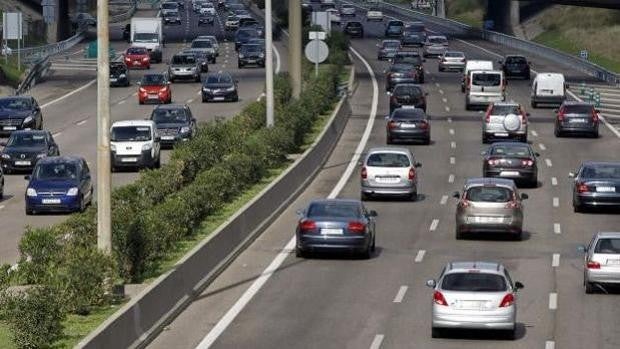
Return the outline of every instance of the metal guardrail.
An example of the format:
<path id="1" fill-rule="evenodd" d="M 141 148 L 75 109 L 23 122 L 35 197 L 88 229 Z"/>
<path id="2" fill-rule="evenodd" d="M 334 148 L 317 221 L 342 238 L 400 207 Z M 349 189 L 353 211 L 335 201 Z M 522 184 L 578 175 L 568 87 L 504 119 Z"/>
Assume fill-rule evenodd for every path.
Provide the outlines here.
<path id="1" fill-rule="evenodd" d="M 448 34 L 463 36 L 475 37 L 502 45 L 507 47 L 525 51 L 554 61 L 561 62 L 577 69 L 580 71 L 613 85 L 620 85 L 620 75 L 610 71 L 596 64 L 580 58 L 540 44 L 505 34 L 473 27 L 453 20 L 433 16 L 407 8 L 385 2 L 381 2 L 383 9 L 387 9 L 395 15 L 405 15 L 418 20 L 422 20 L 444 29 Z M 358 1 L 353 2 L 360 7 L 366 8 L 365 3 Z"/>
<path id="2" fill-rule="evenodd" d="M 31 60 L 51 55 L 56 54 L 72 47 L 84 39 L 85 29 L 81 28 L 75 35 L 67 39 L 60 42 L 45 45 L 36 47 L 24 48 L 20 49 L 20 53 L 25 60 Z"/>
<path id="3" fill-rule="evenodd" d="M 135 0 L 131 0 L 126 3 L 130 5 L 130 9 L 127 12 L 119 14 L 112 16 L 109 17 L 109 22 L 112 23 L 121 22 L 129 19 L 134 15 L 137 10 L 137 1 Z"/>
<path id="4" fill-rule="evenodd" d="M 20 95 L 26 92 L 32 88 L 37 82 L 46 76 L 51 66 L 49 56 L 45 56 L 34 63 L 26 77 L 19 85 L 15 91 L 15 95 Z"/>

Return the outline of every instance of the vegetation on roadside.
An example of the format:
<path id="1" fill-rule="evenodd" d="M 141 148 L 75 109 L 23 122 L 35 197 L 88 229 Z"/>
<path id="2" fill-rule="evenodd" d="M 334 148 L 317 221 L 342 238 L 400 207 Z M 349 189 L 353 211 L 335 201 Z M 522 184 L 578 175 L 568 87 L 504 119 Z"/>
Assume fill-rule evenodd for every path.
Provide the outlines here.
<path id="1" fill-rule="evenodd" d="M 445 0 L 446 12 L 447 17 L 474 27 L 482 27 L 484 19 L 485 11 L 487 4 L 487 0 Z"/>
<path id="2" fill-rule="evenodd" d="M 28 228 L 19 245 L 20 259 L 17 269 L 9 271 L 9 265 L 0 270 L 0 329 L 8 328 L 12 339 L 17 348 L 65 347 L 73 344 L 99 323 L 91 318 L 99 317 L 120 301 L 109 292 L 115 283 L 140 283 L 161 273 L 172 259 L 205 233 L 205 222 L 218 218 L 242 197 L 287 164 L 287 154 L 300 152 L 321 116 L 331 109 L 337 96 L 337 90 L 344 64 L 348 63 L 346 52 L 348 41 L 341 33 L 332 33 L 327 41 L 330 46 L 330 58 L 317 77 L 305 70 L 303 93 L 299 100 L 291 99 L 291 88 L 284 73 L 275 78 L 276 125 L 272 128 L 265 128 L 265 101 L 251 103 L 232 119 L 201 124 L 194 139 L 177 147 L 172 151 L 169 163 L 160 169 L 144 171 L 136 182 L 113 190 L 113 254 L 107 257 L 96 249 L 96 208 L 92 207 L 83 213 L 73 215 L 63 222 L 47 228 Z M 14 285 L 31 285 L 16 292 Z M 84 329 L 83 323 L 89 323 L 92 327 Z"/>
<path id="3" fill-rule="evenodd" d="M 25 70 L 25 66 L 23 64 L 21 67 L 21 71 L 18 67 L 16 59 L 17 58 L 11 57 L 7 60 L 3 57 L 0 56 L 0 85 L 6 84 L 16 88 L 19 84 L 21 80 L 23 74 Z"/>

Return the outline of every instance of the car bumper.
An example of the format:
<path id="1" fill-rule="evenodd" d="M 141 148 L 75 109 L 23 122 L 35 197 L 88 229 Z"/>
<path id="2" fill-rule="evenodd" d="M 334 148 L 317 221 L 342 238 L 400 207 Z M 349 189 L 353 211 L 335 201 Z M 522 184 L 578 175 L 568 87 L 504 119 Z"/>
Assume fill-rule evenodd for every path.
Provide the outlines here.
<path id="1" fill-rule="evenodd" d="M 547 104 L 560 105 L 564 102 L 565 98 L 564 96 L 536 96 L 536 95 L 531 97 L 532 102 L 536 103 Z"/>
<path id="2" fill-rule="evenodd" d="M 413 184 L 406 186 L 395 186 L 391 187 L 387 186 L 374 186 L 362 183 L 361 188 L 361 192 L 366 195 L 387 196 L 408 196 L 412 194 L 417 193 L 417 185 Z"/>
<path id="3" fill-rule="evenodd" d="M 233 101 L 237 99 L 238 97 L 237 92 L 218 93 L 206 92 L 203 91 L 202 94 L 203 99 L 207 101 Z"/>
<path id="4" fill-rule="evenodd" d="M 167 102 L 170 98 L 168 94 L 161 93 L 155 94 L 157 95 L 153 94 L 142 93 L 140 94 L 139 95 L 139 101 L 143 103 L 151 103 L 153 102 L 158 103 L 162 103 Z"/>
<path id="5" fill-rule="evenodd" d="M 367 234 L 358 236 L 337 236 L 319 235 L 297 234 L 296 245 L 297 243 L 297 248 L 303 251 L 352 251 L 361 252 L 366 250 L 371 242 L 370 235 Z"/>
<path id="6" fill-rule="evenodd" d="M 346 34 L 353 37 L 361 37 L 363 36 L 363 32 L 359 31 L 347 31 Z"/>
<path id="7" fill-rule="evenodd" d="M 151 154 L 150 150 L 144 151 L 140 154 L 136 155 L 119 155 L 113 152 L 111 155 L 111 162 L 113 167 L 122 168 L 137 168 L 152 167 L 156 160 Z"/>
<path id="8" fill-rule="evenodd" d="M 456 225 L 457 227 L 457 232 L 462 233 L 499 233 L 518 234 L 522 232 L 522 219 L 513 219 L 509 222 L 503 223 L 484 223 L 470 222 L 463 219 L 457 219 Z"/>
<path id="9" fill-rule="evenodd" d="M 585 277 L 587 282 L 605 284 L 620 284 L 620 269 L 612 270 L 605 270 L 601 269 L 597 270 L 593 269 L 586 269 Z"/>
<path id="10" fill-rule="evenodd" d="M 396 53 L 395 51 L 391 51 L 389 52 L 379 52 L 378 54 L 378 58 L 381 59 L 390 59 L 395 57 Z"/>
<path id="11" fill-rule="evenodd" d="M 563 123 L 558 123 L 558 130 L 562 132 L 571 133 L 598 133 L 599 128 L 598 124 L 572 124 L 568 123 L 562 124 Z"/>
<path id="12" fill-rule="evenodd" d="M 388 136 L 394 139 L 420 140 L 424 140 L 430 138 L 430 129 L 411 129 L 409 130 L 392 130 L 388 131 Z"/>
<path id="13" fill-rule="evenodd" d="M 530 180 L 537 178 L 537 169 L 526 169 L 504 168 L 494 168 L 492 169 L 488 169 L 484 171 L 484 177 L 489 177 L 506 178 L 510 179 L 519 180 L 525 179 Z"/>
<path id="14" fill-rule="evenodd" d="M 20 172 L 32 172 L 38 160 L 39 159 L 14 159 L 8 160 L 3 158 L 1 164 L 3 171 Z M 19 161 L 28 161 L 31 163 L 24 165 L 18 165 L 17 162 Z"/>
<path id="15" fill-rule="evenodd" d="M 262 58 L 242 58 L 244 59 L 239 59 L 238 62 L 241 65 L 249 65 L 264 66 L 265 64 L 265 60 Z"/>
<path id="16" fill-rule="evenodd" d="M 486 106 L 490 104 L 490 103 L 501 102 L 505 100 L 505 95 L 501 94 L 503 95 L 496 95 L 490 96 L 488 95 L 486 96 L 468 95 L 467 100 L 468 104 L 471 105 L 482 106 Z"/>
<path id="17" fill-rule="evenodd" d="M 52 198 L 60 200 L 60 202 L 49 204 L 44 204 L 43 201 L 45 199 L 51 199 L 50 197 L 42 196 L 35 197 L 26 197 L 26 209 L 30 211 L 45 212 L 74 212 L 80 210 L 81 206 L 81 203 L 78 196 L 61 196 L 63 197 L 56 196 Z"/>
<path id="18" fill-rule="evenodd" d="M 620 194 L 614 194 L 592 193 L 583 193 L 576 196 L 576 202 L 578 205 L 593 206 L 616 206 L 620 207 Z"/>
<path id="19" fill-rule="evenodd" d="M 129 82 L 130 81 L 126 78 L 110 78 L 110 85 L 113 86 L 124 86 L 128 84 Z"/>
<path id="20" fill-rule="evenodd" d="M 176 143 L 188 141 L 190 138 L 190 134 L 178 134 L 176 135 L 162 135 L 161 138 L 160 144 L 163 146 L 172 146 L 176 144 Z"/>
<path id="21" fill-rule="evenodd" d="M 182 72 L 170 72 L 168 76 L 172 79 L 194 79 L 200 76 L 200 72 L 193 72 L 189 71 L 189 72 L 184 71 Z"/>
<path id="22" fill-rule="evenodd" d="M 503 312 L 497 312 L 493 311 L 493 314 L 488 314 L 482 315 L 473 312 L 469 314 L 464 313 L 458 314 L 439 313 L 434 309 L 432 317 L 432 327 L 438 328 L 467 329 L 478 329 L 501 330 L 511 330 L 515 328 L 516 320 L 516 311 L 513 309 Z"/>

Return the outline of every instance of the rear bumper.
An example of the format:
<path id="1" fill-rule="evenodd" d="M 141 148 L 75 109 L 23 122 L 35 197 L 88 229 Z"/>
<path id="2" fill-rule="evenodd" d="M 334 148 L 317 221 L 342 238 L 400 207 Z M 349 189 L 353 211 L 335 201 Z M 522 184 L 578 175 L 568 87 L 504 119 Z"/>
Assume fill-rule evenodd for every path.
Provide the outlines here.
<path id="1" fill-rule="evenodd" d="M 557 123 L 557 127 L 559 131 L 563 132 L 572 133 L 598 133 L 599 127 L 598 123 L 594 124 L 581 124 Z"/>
<path id="2" fill-rule="evenodd" d="M 470 105 L 485 106 L 493 102 L 501 102 L 505 100 L 505 95 L 501 94 L 495 95 L 489 95 L 481 96 L 474 94 L 468 94 L 466 98 L 466 103 Z"/>
<path id="3" fill-rule="evenodd" d="M 457 218 L 456 224 L 456 228 L 458 233 L 497 233 L 518 234 L 522 232 L 522 219 L 513 219 L 509 222 L 503 223 L 480 223 L 468 222 L 463 218 Z"/>
<path id="4" fill-rule="evenodd" d="M 356 236 L 349 235 L 345 236 L 311 235 L 307 234 L 297 234 L 296 243 L 297 248 L 303 251 L 337 251 L 342 250 L 359 252 L 366 251 L 371 242 L 371 238 L 369 234 L 367 234 Z"/>
<path id="5" fill-rule="evenodd" d="M 620 207 L 620 194 L 614 194 L 590 193 L 583 193 L 575 196 L 575 203 L 578 205 L 592 206 L 594 207 L 599 206 L 616 207 Z"/>
<path id="6" fill-rule="evenodd" d="M 597 270 L 591 269 L 586 269 L 585 276 L 586 281 L 588 282 L 604 284 L 620 284 L 620 269 L 613 271 L 601 269 Z"/>
<path id="7" fill-rule="evenodd" d="M 387 196 L 407 196 L 417 192 L 417 185 L 413 184 L 409 186 L 390 187 L 386 186 L 373 186 L 365 184 L 361 184 L 361 192 L 368 195 Z"/>
<path id="8" fill-rule="evenodd" d="M 477 311 L 470 314 L 451 314 L 439 313 L 434 310 L 432 317 L 432 327 L 438 328 L 469 329 L 509 330 L 515 329 L 516 319 L 516 311 L 512 309 L 509 311 L 499 313 L 495 311 L 493 315 L 479 315 Z"/>
<path id="9" fill-rule="evenodd" d="M 263 66 L 265 65 L 265 61 L 263 58 L 259 58 L 257 57 L 255 58 L 248 58 L 238 59 L 238 64 L 241 65 L 250 65 Z"/>
<path id="10" fill-rule="evenodd" d="M 516 180 L 520 180 L 524 179 L 531 180 L 537 177 L 537 169 L 524 169 L 504 168 L 506 169 L 498 168 L 494 168 L 492 169 L 486 169 L 484 172 L 484 177 L 488 177 L 507 178 Z M 506 175 L 506 172 L 517 172 L 517 175 Z"/>
<path id="11" fill-rule="evenodd" d="M 401 139 L 420 140 L 424 140 L 430 138 L 430 129 L 413 129 L 411 130 L 392 130 L 388 131 L 388 137 L 391 137 L 393 139 Z"/>
<path id="12" fill-rule="evenodd" d="M 441 69 L 448 70 L 463 70 L 465 67 L 465 63 L 451 63 L 449 62 L 443 63 L 441 60 L 438 64 Z"/>
<path id="13" fill-rule="evenodd" d="M 564 102 L 565 98 L 565 96 L 541 96 L 533 95 L 535 96 L 531 96 L 531 100 L 533 103 L 552 104 L 556 105 L 560 105 Z"/>

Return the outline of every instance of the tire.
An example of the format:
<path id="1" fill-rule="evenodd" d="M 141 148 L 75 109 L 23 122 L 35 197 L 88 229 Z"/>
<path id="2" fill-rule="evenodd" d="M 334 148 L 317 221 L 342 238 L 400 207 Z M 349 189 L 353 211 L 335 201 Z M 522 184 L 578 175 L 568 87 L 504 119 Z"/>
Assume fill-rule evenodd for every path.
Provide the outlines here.
<path id="1" fill-rule="evenodd" d="M 139 99 L 139 104 L 142 105 L 145 103 L 143 101 Z"/>
<path id="2" fill-rule="evenodd" d="M 555 128 L 554 129 L 554 136 L 558 138 L 562 137 L 562 134 L 557 127 Z"/>
<path id="3" fill-rule="evenodd" d="M 591 294 L 595 293 L 595 288 L 593 283 L 588 282 L 584 280 L 584 290 L 586 294 Z"/>
<path id="4" fill-rule="evenodd" d="M 488 144 L 489 142 L 489 140 L 485 133 L 483 132 L 481 139 L 482 139 L 482 143 L 484 144 Z"/>
<path id="5" fill-rule="evenodd" d="M 195 82 L 201 82 L 201 78 L 199 74 L 195 79 Z"/>
<path id="6" fill-rule="evenodd" d="M 240 63 L 238 63 L 238 69 L 242 69 L 243 67 L 244 66 Z"/>
<path id="7" fill-rule="evenodd" d="M 411 193 L 408 198 L 410 200 L 408 201 L 416 202 L 418 198 L 418 196 L 417 192 L 413 192 L 415 193 Z"/>
<path id="8" fill-rule="evenodd" d="M 431 141 L 430 136 L 426 138 L 423 141 L 423 145 L 430 145 Z"/>
<path id="9" fill-rule="evenodd" d="M 204 103 L 208 102 L 208 101 L 203 95 L 202 99 L 202 103 Z"/>
<path id="10" fill-rule="evenodd" d="M 388 135 L 387 137 L 386 135 L 386 144 L 389 145 L 393 144 L 393 138 Z"/>
<path id="11" fill-rule="evenodd" d="M 361 195 L 361 201 L 370 201 L 371 198 L 370 195 L 367 194 L 362 192 Z"/>
<path id="12" fill-rule="evenodd" d="M 161 159 L 160 155 L 159 155 L 156 162 L 154 164 L 154 168 L 158 168 L 157 169 L 161 167 Z"/>
<path id="13" fill-rule="evenodd" d="M 518 232 L 513 238 L 514 241 L 521 241 L 523 236 L 523 234 L 522 230 Z"/>
<path id="14" fill-rule="evenodd" d="M 470 104 L 466 102 L 465 105 L 465 110 L 469 111 L 470 109 L 471 111 L 471 106 Z"/>
<path id="15" fill-rule="evenodd" d="M 237 95 L 233 98 L 233 102 L 238 102 L 239 100 L 239 96 Z"/>
<path id="16" fill-rule="evenodd" d="M 431 333 L 431 337 L 434 338 L 441 338 L 442 336 L 442 330 L 438 328 L 432 327 Z"/>
<path id="17" fill-rule="evenodd" d="M 373 238 L 371 246 L 371 252 L 375 252 L 376 248 L 376 236 L 373 235 Z"/>
<path id="18" fill-rule="evenodd" d="M 503 337 L 507 339 L 508 340 L 514 340 L 515 338 L 516 333 L 516 329 L 514 328 L 510 330 L 506 330 L 502 331 Z"/>
<path id="19" fill-rule="evenodd" d="M 599 133 L 600 132 L 596 131 L 591 135 L 591 137 L 597 139 L 595 138 L 599 138 Z"/>
<path id="20" fill-rule="evenodd" d="M 308 254 L 304 251 L 296 247 L 295 252 L 297 258 L 307 258 L 308 256 Z"/>
<path id="21" fill-rule="evenodd" d="M 361 253 L 360 257 L 363 259 L 370 259 L 372 255 L 371 246 L 371 244 L 369 243 L 366 249 Z"/>
<path id="22" fill-rule="evenodd" d="M 531 101 L 531 107 L 533 108 L 537 108 L 537 104 L 538 105 L 536 102 L 532 101 Z"/>
<path id="23" fill-rule="evenodd" d="M 573 203 L 573 209 L 574 213 L 583 213 L 584 211 L 584 209 L 582 205 L 575 203 Z"/>
<path id="24" fill-rule="evenodd" d="M 34 210 L 29 209 L 26 205 L 25 212 L 25 214 L 29 216 L 32 215 L 34 215 L 35 214 Z"/>
<path id="25" fill-rule="evenodd" d="M 538 184 L 538 178 L 539 177 L 535 176 L 531 179 L 530 178 L 529 184 L 528 182 L 530 188 L 537 188 Z"/>
<path id="26" fill-rule="evenodd" d="M 86 202 L 85 204 L 84 198 L 82 195 L 80 198 L 80 208 L 79 206 L 78 212 L 80 212 L 80 213 L 85 211 L 86 207 Z"/>

